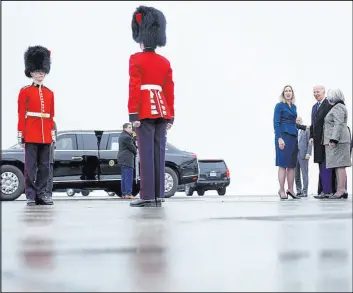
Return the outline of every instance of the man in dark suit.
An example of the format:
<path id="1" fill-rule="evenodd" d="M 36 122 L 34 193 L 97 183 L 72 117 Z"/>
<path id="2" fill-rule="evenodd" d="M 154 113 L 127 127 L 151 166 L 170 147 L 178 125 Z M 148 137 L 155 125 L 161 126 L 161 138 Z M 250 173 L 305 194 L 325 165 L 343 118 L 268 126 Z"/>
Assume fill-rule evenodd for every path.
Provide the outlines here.
<path id="1" fill-rule="evenodd" d="M 309 160 L 311 156 L 312 152 L 312 143 L 310 143 L 310 130 L 308 129 L 304 130 L 299 128 L 298 133 L 298 152 L 297 163 L 295 173 L 295 178 L 297 193 L 297 195 L 303 197 L 307 197 L 308 193 L 309 176 Z M 296 120 L 298 125 L 302 125 L 303 122 L 301 117 L 298 116 Z M 303 185 L 301 181 L 301 176 L 302 174 Z"/>
<path id="2" fill-rule="evenodd" d="M 134 159 L 137 153 L 137 149 L 134 143 L 132 133 L 132 127 L 130 123 L 125 123 L 123 126 L 123 131 L 119 137 L 119 139 L 118 164 L 121 168 L 121 189 L 123 198 L 134 198 L 132 195 L 133 178 L 134 164 Z"/>
<path id="3" fill-rule="evenodd" d="M 313 197 L 320 199 L 329 197 L 329 194 L 336 193 L 336 178 L 334 169 L 327 169 L 325 163 L 325 148 L 322 143 L 323 133 L 323 129 L 324 121 L 325 117 L 332 107 L 326 99 L 325 96 L 325 90 L 324 86 L 318 85 L 313 87 L 313 94 L 317 102 L 312 108 L 311 122 L 310 133 L 310 142 L 313 143 L 314 151 L 314 163 L 319 163 L 319 174 L 318 195 Z"/>

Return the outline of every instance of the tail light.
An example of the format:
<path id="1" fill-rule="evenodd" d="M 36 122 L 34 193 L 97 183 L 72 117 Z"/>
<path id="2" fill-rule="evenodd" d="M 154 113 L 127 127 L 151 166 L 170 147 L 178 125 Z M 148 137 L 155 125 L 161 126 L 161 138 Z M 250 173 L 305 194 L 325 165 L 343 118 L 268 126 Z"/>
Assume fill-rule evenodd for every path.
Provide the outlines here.
<path id="1" fill-rule="evenodd" d="M 228 168 L 226 170 L 226 175 L 229 179 L 230 177 L 230 172 Z"/>
<path id="2" fill-rule="evenodd" d="M 197 155 L 193 153 L 192 152 L 192 156 L 196 159 L 197 159 Z"/>

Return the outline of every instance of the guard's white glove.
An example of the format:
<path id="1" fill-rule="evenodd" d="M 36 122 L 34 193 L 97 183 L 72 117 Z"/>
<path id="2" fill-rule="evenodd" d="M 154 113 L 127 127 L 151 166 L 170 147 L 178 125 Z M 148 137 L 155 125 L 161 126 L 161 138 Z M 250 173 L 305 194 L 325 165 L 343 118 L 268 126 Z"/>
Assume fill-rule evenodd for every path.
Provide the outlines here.
<path id="1" fill-rule="evenodd" d="M 54 142 L 56 142 L 56 135 L 55 130 L 52 130 L 51 133 L 53 143 Z"/>
<path id="2" fill-rule="evenodd" d="M 23 138 L 22 132 L 20 131 L 18 131 L 17 140 L 18 138 L 18 144 L 23 144 L 24 143 Z"/>

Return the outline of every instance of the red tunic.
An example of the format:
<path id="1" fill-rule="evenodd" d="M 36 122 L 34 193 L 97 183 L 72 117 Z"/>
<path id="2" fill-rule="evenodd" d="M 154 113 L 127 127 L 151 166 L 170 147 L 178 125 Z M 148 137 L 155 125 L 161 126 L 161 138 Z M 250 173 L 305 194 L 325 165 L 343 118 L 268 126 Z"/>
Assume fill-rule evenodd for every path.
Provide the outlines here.
<path id="1" fill-rule="evenodd" d="M 46 87 L 34 84 L 21 88 L 18 98 L 18 137 L 25 143 L 39 143 L 52 144 L 52 131 L 54 128 L 54 123 L 53 119 L 54 115 L 54 95 L 52 91 Z"/>
<path id="2" fill-rule="evenodd" d="M 129 65 L 129 73 L 130 77 L 129 84 L 129 99 L 128 104 L 129 118 L 130 122 L 136 121 L 148 118 L 153 119 L 162 118 L 167 119 L 169 123 L 173 123 L 174 119 L 174 86 L 172 70 L 169 61 L 164 57 L 152 51 L 153 52 L 142 52 L 136 53 L 130 56 Z"/>

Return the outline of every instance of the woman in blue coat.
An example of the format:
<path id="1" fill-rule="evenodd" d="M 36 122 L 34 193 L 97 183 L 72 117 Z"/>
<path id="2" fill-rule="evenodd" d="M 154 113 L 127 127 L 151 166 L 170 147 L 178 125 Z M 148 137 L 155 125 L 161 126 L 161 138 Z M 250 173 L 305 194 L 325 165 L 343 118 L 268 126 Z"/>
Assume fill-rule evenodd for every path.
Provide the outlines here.
<path id="1" fill-rule="evenodd" d="M 306 130 L 306 126 L 297 124 L 296 121 L 297 115 L 297 111 L 295 103 L 295 97 L 293 89 L 290 85 L 284 87 L 281 96 L 281 101 L 276 104 L 274 111 L 274 124 L 275 138 L 276 160 L 276 164 L 279 168 L 278 173 L 278 178 L 280 186 L 280 189 L 278 193 L 281 199 L 288 199 L 288 195 L 294 198 L 299 198 L 294 191 L 294 183 L 295 169 L 297 161 L 298 149 L 298 128 Z M 287 179 L 288 188 L 286 192 L 284 188 L 286 177 Z"/>

